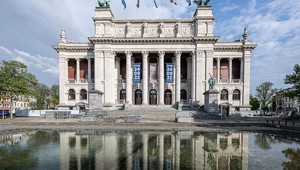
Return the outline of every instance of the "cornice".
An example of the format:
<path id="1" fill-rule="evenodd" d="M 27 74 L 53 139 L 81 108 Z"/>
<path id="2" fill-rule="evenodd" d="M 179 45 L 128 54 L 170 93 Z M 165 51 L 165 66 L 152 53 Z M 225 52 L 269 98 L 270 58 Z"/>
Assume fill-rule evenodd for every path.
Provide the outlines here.
<path id="1" fill-rule="evenodd" d="M 208 44 L 213 44 L 218 43 L 216 42 L 220 39 L 219 38 L 218 36 L 196 36 L 198 37 L 194 37 L 194 41 L 197 43 Z"/>
<path id="2" fill-rule="evenodd" d="M 93 52 L 94 48 L 95 47 L 91 44 L 81 45 L 83 44 L 60 44 L 52 46 L 57 52 Z"/>
<path id="3" fill-rule="evenodd" d="M 120 38 L 100 37 L 90 37 L 89 39 L 91 43 L 96 44 L 111 44 L 115 45 L 122 44 L 168 44 L 179 44 L 177 43 L 184 44 L 189 44 L 202 43 L 207 44 L 211 43 L 215 44 L 218 41 L 219 37 L 215 36 L 205 36 L 201 37 L 174 37 L 154 38 Z"/>

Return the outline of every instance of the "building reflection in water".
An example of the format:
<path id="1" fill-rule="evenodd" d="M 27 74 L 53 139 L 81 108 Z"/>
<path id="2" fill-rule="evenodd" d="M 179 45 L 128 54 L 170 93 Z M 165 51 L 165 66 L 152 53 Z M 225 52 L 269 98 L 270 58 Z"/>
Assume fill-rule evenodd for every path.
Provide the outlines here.
<path id="1" fill-rule="evenodd" d="M 173 132 L 147 131 L 140 132 L 136 131 L 94 131 L 69 132 L 60 132 L 61 169 L 97 169 L 101 170 L 112 169 L 161 169 L 248 169 L 248 132 L 232 133 L 202 132 L 182 131 Z"/>

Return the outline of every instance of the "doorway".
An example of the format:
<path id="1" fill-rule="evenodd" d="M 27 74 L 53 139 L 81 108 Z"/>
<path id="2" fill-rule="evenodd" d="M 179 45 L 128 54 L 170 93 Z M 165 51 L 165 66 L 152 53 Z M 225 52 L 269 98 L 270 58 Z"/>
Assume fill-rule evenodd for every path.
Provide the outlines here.
<path id="1" fill-rule="evenodd" d="M 139 89 L 138 88 L 135 92 L 135 105 L 141 105 L 142 103 L 142 91 Z"/>
<path id="2" fill-rule="evenodd" d="M 124 89 L 123 88 L 120 92 L 120 96 L 119 100 L 120 98 L 120 103 L 125 103 L 126 99 L 126 90 Z"/>
<path id="3" fill-rule="evenodd" d="M 151 89 L 149 93 L 150 93 L 149 96 L 149 104 L 152 105 L 157 105 L 157 91 L 155 89 Z"/>
<path id="4" fill-rule="evenodd" d="M 185 89 L 181 89 L 180 93 L 180 97 L 181 101 L 183 100 L 187 100 L 187 91 Z"/>
<path id="5" fill-rule="evenodd" d="M 165 90 L 164 95 L 164 101 L 165 105 L 171 105 L 172 103 L 172 91 L 170 89 L 166 89 L 168 90 Z"/>

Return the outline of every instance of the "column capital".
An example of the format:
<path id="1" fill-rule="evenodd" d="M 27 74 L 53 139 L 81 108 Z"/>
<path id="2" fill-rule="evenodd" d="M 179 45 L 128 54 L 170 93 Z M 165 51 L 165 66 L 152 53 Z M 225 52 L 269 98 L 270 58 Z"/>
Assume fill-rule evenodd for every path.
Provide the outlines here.
<path id="1" fill-rule="evenodd" d="M 130 51 L 125 51 L 126 56 L 132 56 L 132 52 Z"/>
<path id="2" fill-rule="evenodd" d="M 149 53 L 150 52 L 145 50 L 143 51 L 142 52 L 143 56 L 148 57 Z"/>
<path id="3" fill-rule="evenodd" d="M 165 51 L 163 49 L 162 51 L 158 51 L 158 53 L 160 57 L 165 55 Z"/>
<path id="4" fill-rule="evenodd" d="M 174 52 L 174 53 L 176 57 L 180 57 L 182 53 L 182 51 L 178 51 L 180 50 Z"/>
<path id="5" fill-rule="evenodd" d="M 206 51 L 207 57 L 209 57 L 213 56 L 213 51 L 212 50 L 208 50 Z"/>
<path id="6" fill-rule="evenodd" d="M 202 57 L 204 55 L 204 51 L 200 50 L 197 50 L 196 54 L 197 52 L 197 56 Z"/>
<path id="7" fill-rule="evenodd" d="M 76 61 L 80 61 L 82 59 L 78 58 L 75 58 Z"/>
<path id="8" fill-rule="evenodd" d="M 192 56 L 192 57 L 196 55 L 196 50 L 195 52 L 194 50 L 190 52 L 190 56 Z"/>

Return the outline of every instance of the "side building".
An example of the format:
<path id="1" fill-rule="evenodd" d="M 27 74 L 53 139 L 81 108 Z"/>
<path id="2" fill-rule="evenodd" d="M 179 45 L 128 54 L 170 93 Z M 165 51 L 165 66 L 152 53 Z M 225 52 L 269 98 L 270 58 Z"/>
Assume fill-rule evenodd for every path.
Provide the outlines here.
<path id="1" fill-rule="evenodd" d="M 203 106 L 205 101 L 203 93 L 209 89 L 207 81 L 212 75 L 216 80 L 215 88 L 219 91 L 218 104 L 230 110 L 241 111 L 250 110 L 249 100 L 250 90 L 250 72 L 251 54 L 256 45 L 249 41 L 246 27 L 241 39 L 233 42 L 219 42 L 219 37 L 213 34 L 214 24 L 214 17 L 212 13 L 212 7 L 198 7 L 191 19 L 151 19 L 121 20 L 115 19 L 110 8 L 103 8 L 97 7 L 93 18 L 95 27 L 95 37 L 89 37 L 89 43 L 77 43 L 67 40 L 65 33 L 62 29 L 60 42 L 53 47 L 58 52 L 59 68 L 59 84 L 60 98 L 59 109 L 88 109 L 88 93 L 92 90 L 103 92 L 102 101 L 104 109 L 110 109 L 121 103 L 126 103 L 130 105 L 146 105 L 170 106 L 182 101 L 191 103 L 192 106 Z"/>

